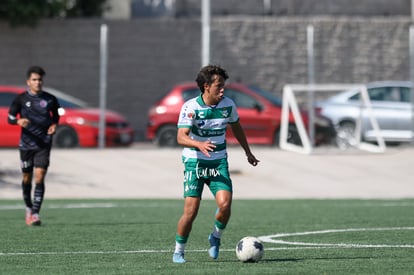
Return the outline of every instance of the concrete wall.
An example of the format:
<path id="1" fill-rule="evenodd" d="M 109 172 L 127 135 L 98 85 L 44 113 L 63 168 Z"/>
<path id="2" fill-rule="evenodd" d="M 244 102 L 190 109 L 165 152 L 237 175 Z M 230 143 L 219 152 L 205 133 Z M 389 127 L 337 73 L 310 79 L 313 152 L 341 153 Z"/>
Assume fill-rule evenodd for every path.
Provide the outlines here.
<path id="1" fill-rule="evenodd" d="M 264 14 L 282 16 L 304 16 L 325 15 L 360 16 L 389 16 L 404 15 L 409 16 L 411 13 L 411 0 L 318 0 L 250 0 L 246 1 L 234 0 L 210 0 L 212 14 L 217 15 L 260 15 Z M 180 16 L 196 15 L 200 13 L 201 7 L 201 0 L 175 0 L 176 14 Z M 131 0 L 135 1 L 148 2 L 144 0 Z"/>
<path id="2" fill-rule="evenodd" d="M 386 79 L 405 80 L 409 78 L 409 48 L 408 41 L 409 17 L 372 17 L 367 19 L 356 17 L 278 17 L 213 17 L 211 29 L 211 62 L 220 64 L 228 70 L 232 80 L 240 79 L 244 82 L 258 85 L 279 95 L 285 83 L 307 83 L 306 29 L 308 23 L 315 27 L 315 78 L 317 83 L 358 83 Z M 137 132 L 137 138 L 142 139 L 144 135 L 147 111 L 150 105 L 163 95 L 175 83 L 194 79 L 201 65 L 201 26 L 198 18 L 186 19 L 148 19 L 105 21 L 109 28 L 108 107 L 126 115 Z M 99 102 L 99 31 L 102 20 L 43 20 L 38 27 L 11 29 L 7 23 L 0 23 L 0 84 L 24 84 L 25 72 L 29 65 L 36 64 L 44 66 L 47 72 L 45 85 L 60 89 L 97 106 Z"/>

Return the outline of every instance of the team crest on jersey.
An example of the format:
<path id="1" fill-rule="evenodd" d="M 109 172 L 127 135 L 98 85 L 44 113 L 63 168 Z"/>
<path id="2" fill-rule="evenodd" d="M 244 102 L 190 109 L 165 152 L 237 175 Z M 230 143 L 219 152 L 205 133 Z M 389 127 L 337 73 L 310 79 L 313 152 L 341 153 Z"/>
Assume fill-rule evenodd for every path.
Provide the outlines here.
<path id="1" fill-rule="evenodd" d="M 41 100 L 40 102 L 40 106 L 43 108 L 45 108 L 47 105 L 47 101 L 45 100 Z"/>
<path id="2" fill-rule="evenodd" d="M 25 103 L 26 107 L 31 107 L 31 103 L 32 102 L 28 101 Z"/>

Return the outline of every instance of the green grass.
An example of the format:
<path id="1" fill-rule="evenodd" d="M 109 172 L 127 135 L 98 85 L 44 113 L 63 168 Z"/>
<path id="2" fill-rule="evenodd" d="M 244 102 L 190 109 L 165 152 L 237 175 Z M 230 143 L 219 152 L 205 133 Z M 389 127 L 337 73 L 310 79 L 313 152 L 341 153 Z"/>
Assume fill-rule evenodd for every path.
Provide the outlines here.
<path id="1" fill-rule="evenodd" d="M 24 211 L 20 200 L 4 200 L 0 202 L 0 274 L 7 274 L 290 274 L 414 274 L 414 200 L 234 200 L 232 218 L 223 236 L 220 257 L 215 261 L 209 258 L 207 252 L 208 245 L 207 237 L 212 228 L 215 205 L 210 199 L 203 201 L 186 249 L 186 263 L 182 265 L 171 262 L 177 220 L 181 214 L 184 201 L 178 200 L 46 200 L 42 210 L 43 225 L 39 227 L 27 227 L 24 222 Z M 234 251 L 238 240 L 245 236 L 266 236 L 287 233 L 285 237 L 271 238 L 289 243 L 272 243 L 264 242 L 265 254 L 262 262 L 251 264 L 238 262 Z M 304 234 L 288 235 L 297 232 L 309 232 Z M 312 231 L 325 231 L 317 234 Z M 340 233 L 333 230 L 345 230 Z"/>

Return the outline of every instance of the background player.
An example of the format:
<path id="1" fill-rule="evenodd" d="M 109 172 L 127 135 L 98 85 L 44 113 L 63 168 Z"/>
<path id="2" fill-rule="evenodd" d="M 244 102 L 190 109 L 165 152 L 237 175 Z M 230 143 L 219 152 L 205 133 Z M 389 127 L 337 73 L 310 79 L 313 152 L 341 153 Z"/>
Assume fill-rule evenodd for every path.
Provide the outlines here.
<path id="1" fill-rule="evenodd" d="M 10 107 L 8 117 L 8 122 L 22 128 L 19 146 L 22 174 L 23 174 L 22 185 L 23 197 L 26 207 L 26 225 L 40 225 L 41 221 L 39 215 L 40 209 L 43 201 L 45 189 L 45 178 L 50 159 L 50 153 L 52 145 L 52 135 L 56 132 L 56 128 L 59 120 L 59 116 L 58 112 L 59 104 L 56 97 L 42 90 L 43 79 L 45 72 L 40 66 L 31 66 L 27 72 L 27 91 L 16 96 Z M 33 202 L 31 196 L 33 172 L 35 184 Z"/>

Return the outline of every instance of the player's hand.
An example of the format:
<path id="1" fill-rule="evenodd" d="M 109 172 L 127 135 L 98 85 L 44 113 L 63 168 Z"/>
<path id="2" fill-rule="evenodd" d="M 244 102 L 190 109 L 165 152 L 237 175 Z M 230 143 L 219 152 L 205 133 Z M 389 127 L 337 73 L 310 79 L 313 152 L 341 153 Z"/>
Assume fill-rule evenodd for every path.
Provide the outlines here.
<path id="1" fill-rule="evenodd" d="M 52 135 L 55 134 L 56 130 L 56 124 L 52 124 L 48 129 L 48 135 Z"/>
<path id="2" fill-rule="evenodd" d="M 257 159 L 256 158 L 251 152 L 247 153 L 246 152 L 247 159 L 249 163 L 253 166 L 257 166 L 257 165 L 260 161 Z"/>
<path id="3" fill-rule="evenodd" d="M 17 120 L 17 124 L 23 128 L 25 128 L 30 124 L 30 120 L 26 118 L 21 118 Z"/>
<path id="4" fill-rule="evenodd" d="M 206 140 L 208 141 L 202 142 L 200 143 L 199 147 L 198 147 L 201 152 L 208 157 L 210 157 L 210 156 L 209 152 L 213 152 L 216 147 L 210 140 Z"/>

